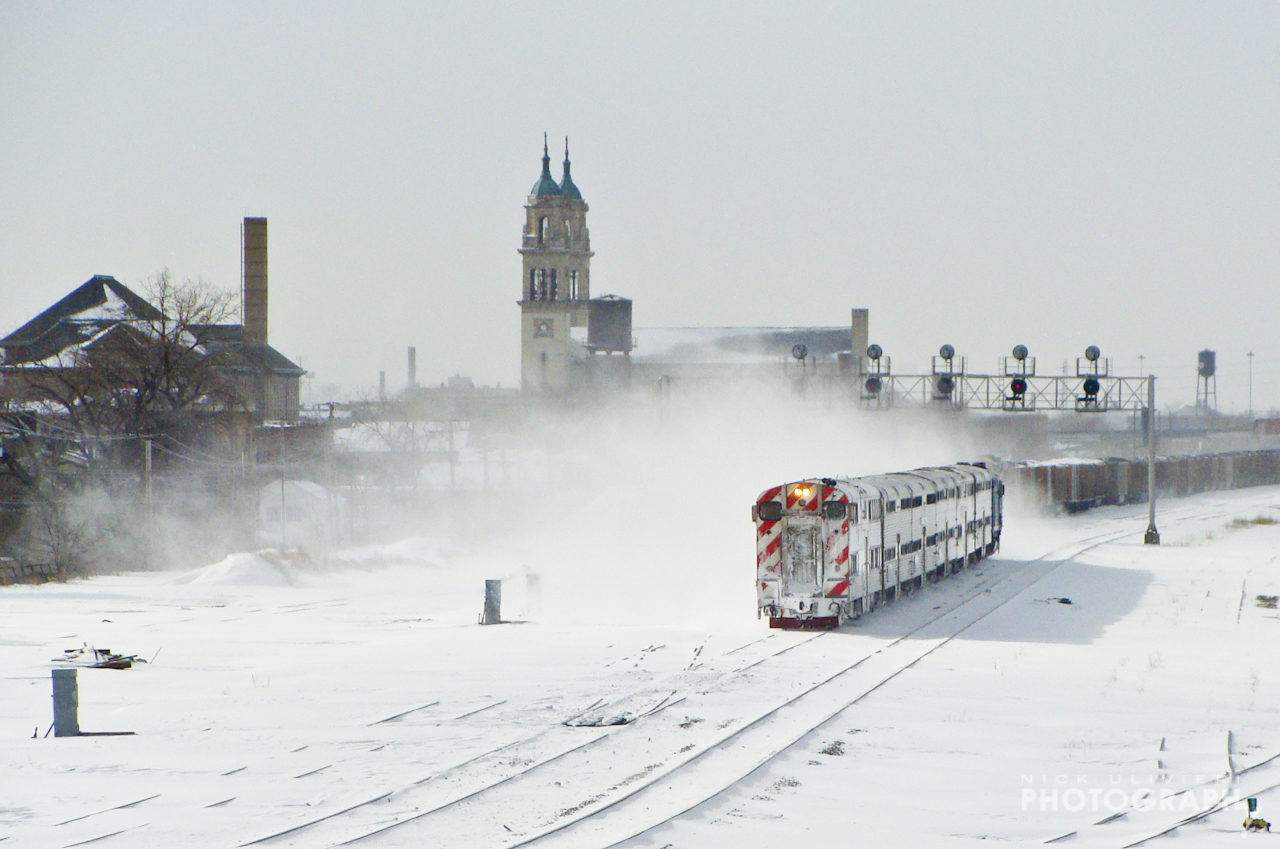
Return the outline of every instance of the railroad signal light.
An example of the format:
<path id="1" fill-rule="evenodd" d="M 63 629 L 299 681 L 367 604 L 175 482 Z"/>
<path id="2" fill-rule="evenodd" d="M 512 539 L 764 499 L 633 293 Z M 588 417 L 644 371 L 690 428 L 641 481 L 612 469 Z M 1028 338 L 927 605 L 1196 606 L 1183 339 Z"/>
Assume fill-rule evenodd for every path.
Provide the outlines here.
<path id="1" fill-rule="evenodd" d="M 882 380 L 878 377 L 872 376 L 867 379 L 865 383 L 865 388 L 868 393 L 872 395 L 878 395 L 882 388 Z"/>
<path id="2" fill-rule="evenodd" d="M 955 386 L 953 378 L 947 375 L 943 375 L 938 378 L 935 385 L 939 396 L 950 396 L 954 390 Z"/>
<path id="3" fill-rule="evenodd" d="M 1095 362 L 1100 358 L 1101 352 L 1099 347 L 1095 345 L 1089 345 L 1085 351 L 1085 358 L 1091 362 Z"/>
<path id="4" fill-rule="evenodd" d="M 1088 377 L 1083 383 L 1083 390 L 1086 396 L 1090 398 L 1096 398 L 1100 390 L 1100 383 L 1095 377 Z"/>
<path id="5" fill-rule="evenodd" d="M 1015 360 L 1022 361 L 1026 360 L 1029 354 L 1028 347 L 1022 344 L 1016 344 L 1012 350 L 1012 354 Z"/>
<path id="6" fill-rule="evenodd" d="M 1028 388 L 1028 384 L 1025 378 L 1019 377 L 1014 377 L 1010 383 L 1010 391 L 1014 396 L 1019 398 L 1025 394 Z"/>
<path id="7" fill-rule="evenodd" d="M 869 345 L 866 352 L 868 357 L 873 360 L 879 360 L 883 355 L 883 348 L 878 344 L 872 343 L 874 344 Z"/>

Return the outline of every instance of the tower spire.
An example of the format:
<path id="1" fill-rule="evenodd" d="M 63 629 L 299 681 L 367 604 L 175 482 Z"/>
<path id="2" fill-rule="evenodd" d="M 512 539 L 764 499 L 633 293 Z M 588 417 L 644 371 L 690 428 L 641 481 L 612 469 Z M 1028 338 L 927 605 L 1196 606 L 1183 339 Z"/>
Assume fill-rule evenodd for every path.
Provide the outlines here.
<path id="1" fill-rule="evenodd" d="M 550 161 L 547 134 L 544 130 L 544 153 L 542 159 L 542 173 L 530 193 L 532 196 L 559 195 L 563 192 L 551 175 L 550 170 Z"/>
<path id="2" fill-rule="evenodd" d="M 581 199 L 582 195 L 572 180 L 570 173 L 570 164 L 568 142 L 568 138 L 566 135 L 565 140 L 565 156 L 563 164 L 563 173 L 560 187 L 562 195 L 568 198 L 577 199 Z"/>

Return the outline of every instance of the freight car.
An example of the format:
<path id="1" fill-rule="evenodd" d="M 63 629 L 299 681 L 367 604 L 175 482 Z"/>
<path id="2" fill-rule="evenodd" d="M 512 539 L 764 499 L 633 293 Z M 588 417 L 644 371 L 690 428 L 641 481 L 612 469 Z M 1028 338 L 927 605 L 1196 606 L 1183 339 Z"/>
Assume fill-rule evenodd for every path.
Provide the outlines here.
<path id="1" fill-rule="evenodd" d="M 1003 483 L 982 464 L 961 464 L 867 477 L 807 479 L 770 488 L 762 492 L 751 509 L 757 537 L 757 612 L 769 616 L 771 628 L 829 629 L 980 559 L 997 550 L 1002 530 Z"/>
<path id="2" fill-rule="evenodd" d="M 1140 459 L 1106 458 L 1102 459 L 1076 459 L 1040 462 L 1009 463 L 1001 466 L 1000 471 L 1014 494 L 1032 503 L 1037 502 L 1059 512 L 1072 513 L 1098 506 L 1147 502 L 1147 463 Z M 1157 497 L 1182 496 L 1207 491 L 1224 490 L 1280 483 L 1280 449 L 1259 449 L 1196 455 L 1162 456 L 1156 458 L 1155 473 Z"/>

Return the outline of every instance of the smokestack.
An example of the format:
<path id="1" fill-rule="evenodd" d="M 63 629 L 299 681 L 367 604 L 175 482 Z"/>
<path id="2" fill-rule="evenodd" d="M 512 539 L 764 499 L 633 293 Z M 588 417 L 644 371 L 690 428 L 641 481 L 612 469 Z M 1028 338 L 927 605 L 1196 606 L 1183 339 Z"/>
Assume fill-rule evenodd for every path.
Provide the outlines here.
<path id="1" fill-rule="evenodd" d="M 854 362 L 860 366 L 869 344 L 869 310 L 864 308 L 853 308 L 851 312 L 851 352 Z M 863 368 L 859 367 L 858 372 L 862 374 Z"/>
<path id="2" fill-rule="evenodd" d="M 254 344 L 266 344 L 268 335 L 268 275 L 267 218 L 245 217 L 242 226 L 242 317 L 245 341 Z"/>
<path id="3" fill-rule="evenodd" d="M 416 377 L 416 347 L 410 346 L 408 349 L 408 377 L 407 388 L 410 389 L 416 388 L 417 384 Z"/>

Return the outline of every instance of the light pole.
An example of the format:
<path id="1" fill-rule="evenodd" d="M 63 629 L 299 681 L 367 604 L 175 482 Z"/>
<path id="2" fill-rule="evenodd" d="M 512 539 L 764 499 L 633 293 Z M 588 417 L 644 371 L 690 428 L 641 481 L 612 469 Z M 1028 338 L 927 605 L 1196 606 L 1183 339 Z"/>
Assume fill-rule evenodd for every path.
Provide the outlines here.
<path id="1" fill-rule="evenodd" d="M 1248 361 L 1248 415 L 1251 419 L 1253 415 L 1252 390 L 1252 364 L 1255 353 L 1251 351 L 1247 353 Z"/>
<path id="2" fill-rule="evenodd" d="M 1148 472 L 1149 525 L 1144 535 L 1144 544 L 1160 544 L 1160 536 L 1156 524 L 1156 476 L 1155 472 L 1156 460 L 1156 429 L 1155 382 L 1154 376 L 1148 376 L 1146 381 L 1148 394 L 1147 405 Z"/>
<path id="3" fill-rule="evenodd" d="M 1139 363 L 1139 376 L 1145 376 L 1145 355 L 1138 355 Z"/>

